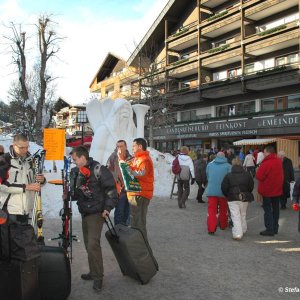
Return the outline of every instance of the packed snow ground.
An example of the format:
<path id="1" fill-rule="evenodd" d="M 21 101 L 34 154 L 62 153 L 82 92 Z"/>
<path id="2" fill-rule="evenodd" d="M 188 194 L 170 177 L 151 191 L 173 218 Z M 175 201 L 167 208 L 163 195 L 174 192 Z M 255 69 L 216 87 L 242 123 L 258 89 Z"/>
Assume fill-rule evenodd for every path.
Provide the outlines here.
<path id="1" fill-rule="evenodd" d="M 174 176 L 171 171 L 171 165 L 174 158 L 170 153 L 162 153 L 150 147 L 149 150 L 153 161 L 154 167 L 155 184 L 154 185 L 154 195 L 157 197 L 169 197 L 170 195 Z M 42 189 L 43 213 L 45 217 L 52 218 L 57 218 L 62 207 L 62 195 L 63 189 L 61 185 L 56 185 L 47 183 Z M 63 169 L 63 161 L 56 161 L 57 171 L 55 174 L 53 171 L 53 161 L 46 160 L 44 166 L 45 174 L 47 181 L 54 179 L 61 179 L 61 169 Z M 9 147 L 12 143 L 12 137 L 0 135 L 0 144 L 4 146 L 6 153 L 9 149 Z M 29 150 L 31 154 L 43 148 L 42 147 L 31 141 Z M 73 204 L 73 216 L 78 218 L 79 214 L 75 201 Z M 68 154 L 70 149 L 66 148 Z"/>

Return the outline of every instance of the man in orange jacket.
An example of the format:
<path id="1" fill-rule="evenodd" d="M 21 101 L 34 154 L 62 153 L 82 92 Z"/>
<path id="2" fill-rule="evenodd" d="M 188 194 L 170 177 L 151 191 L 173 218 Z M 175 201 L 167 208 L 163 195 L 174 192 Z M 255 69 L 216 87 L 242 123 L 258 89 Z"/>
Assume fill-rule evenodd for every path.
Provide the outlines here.
<path id="1" fill-rule="evenodd" d="M 147 142 L 142 138 L 137 138 L 133 140 L 132 152 L 134 157 L 129 163 L 129 167 L 128 169 L 131 175 L 133 175 L 138 180 L 141 187 L 141 192 L 127 192 L 128 201 L 131 205 L 131 226 L 134 227 L 139 228 L 142 232 L 145 238 L 147 239 L 146 220 L 147 212 L 149 203 L 153 196 L 154 184 L 154 172 L 153 163 L 149 153 L 146 149 L 147 149 Z M 122 161 L 125 159 L 120 152 L 118 152 L 119 160 Z"/>

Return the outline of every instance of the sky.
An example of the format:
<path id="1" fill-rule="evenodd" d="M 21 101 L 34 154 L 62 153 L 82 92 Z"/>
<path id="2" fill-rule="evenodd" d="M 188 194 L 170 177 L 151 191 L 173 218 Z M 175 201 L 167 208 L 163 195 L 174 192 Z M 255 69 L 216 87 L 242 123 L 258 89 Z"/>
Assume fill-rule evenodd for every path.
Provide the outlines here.
<path id="1" fill-rule="evenodd" d="M 7 102 L 7 91 L 12 81 L 17 79 L 16 69 L 11 63 L 11 56 L 5 35 L 11 35 L 11 31 L 7 27 L 9 23 L 22 24 L 22 31 L 25 31 L 28 38 L 27 44 L 28 70 L 35 59 L 36 55 L 33 51 L 36 47 L 35 25 L 40 15 L 44 14 L 51 15 L 51 19 L 55 22 L 55 31 L 57 35 L 64 38 L 60 44 L 60 50 L 57 58 L 49 63 L 51 77 L 56 78 L 57 90 L 57 97 L 61 97 L 71 104 L 81 104 L 90 98 L 89 86 L 106 56 L 110 52 L 126 60 L 134 50 L 134 45 L 140 42 L 168 1 L 164 0 L 71 0 L 0 0 L 0 100 Z"/>

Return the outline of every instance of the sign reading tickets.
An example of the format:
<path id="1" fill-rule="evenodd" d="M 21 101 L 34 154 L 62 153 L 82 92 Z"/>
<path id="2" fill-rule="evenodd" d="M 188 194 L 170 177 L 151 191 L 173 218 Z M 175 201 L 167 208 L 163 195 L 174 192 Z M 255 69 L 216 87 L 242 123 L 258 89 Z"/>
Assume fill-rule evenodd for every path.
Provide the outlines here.
<path id="1" fill-rule="evenodd" d="M 120 168 L 126 191 L 129 192 L 139 192 L 141 191 L 141 187 L 137 179 L 132 175 L 130 173 L 128 170 L 128 164 L 123 162 L 121 163 L 120 164 Z"/>
<path id="2" fill-rule="evenodd" d="M 61 129 L 45 128 L 44 131 L 44 148 L 46 151 L 46 155 L 45 159 L 48 160 L 63 160 L 64 158 L 65 150 L 66 138 L 66 134 L 65 129 Z"/>

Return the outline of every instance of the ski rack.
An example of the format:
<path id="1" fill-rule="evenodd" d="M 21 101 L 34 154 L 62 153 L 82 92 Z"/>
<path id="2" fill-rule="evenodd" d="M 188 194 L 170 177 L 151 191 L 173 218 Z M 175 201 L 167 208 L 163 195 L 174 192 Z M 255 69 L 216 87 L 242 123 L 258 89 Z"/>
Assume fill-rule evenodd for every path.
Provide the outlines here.
<path id="1" fill-rule="evenodd" d="M 71 157 L 66 157 L 65 155 L 64 160 L 64 167 L 61 171 L 63 186 L 63 193 L 62 197 L 63 201 L 63 207 L 60 211 L 59 214 L 62 220 L 62 232 L 56 237 L 48 240 L 59 240 L 59 246 L 63 248 L 66 252 L 71 262 L 72 262 L 72 242 L 74 241 L 81 242 L 76 236 L 72 234 L 72 205 L 71 192 L 70 177 L 71 161 Z"/>

